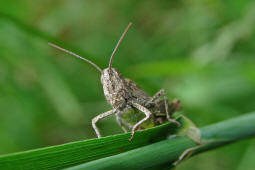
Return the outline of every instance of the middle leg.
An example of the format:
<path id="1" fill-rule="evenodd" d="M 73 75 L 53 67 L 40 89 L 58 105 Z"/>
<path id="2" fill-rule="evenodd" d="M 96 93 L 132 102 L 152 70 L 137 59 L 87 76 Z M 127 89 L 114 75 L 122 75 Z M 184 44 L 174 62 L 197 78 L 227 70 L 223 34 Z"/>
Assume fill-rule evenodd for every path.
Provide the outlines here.
<path id="1" fill-rule="evenodd" d="M 129 131 L 126 129 L 127 126 L 129 130 L 130 129 L 132 128 L 132 125 L 122 119 L 121 114 L 125 112 L 118 112 L 116 115 L 116 120 L 117 122 L 124 132 L 125 132 Z"/>

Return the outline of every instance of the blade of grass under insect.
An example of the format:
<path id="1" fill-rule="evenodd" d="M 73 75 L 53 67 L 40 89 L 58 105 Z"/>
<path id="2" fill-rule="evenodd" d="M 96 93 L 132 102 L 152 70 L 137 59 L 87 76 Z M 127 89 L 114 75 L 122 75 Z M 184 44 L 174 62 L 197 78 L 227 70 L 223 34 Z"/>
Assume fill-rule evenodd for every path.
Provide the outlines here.
<path id="1" fill-rule="evenodd" d="M 188 138 L 183 136 L 165 140 L 153 144 L 136 149 L 120 154 L 108 157 L 87 163 L 74 167 L 68 169 L 71 170 L 79 170 L 84 169 L 88 170 L 101 169 L 140 169 L 145 169 L 164 164 L 168 163 L 169 167 L 171 166 L 171 162 L 175 161 L 186 149 L 196 146 L 196 144 Z M 199 149 L 196 153 L 202 152 L 211 149 L 216 148 L 235 141 L 245 138 L 255 136 L 255 113 L 251 113 L 253 114 L 249 114 L 235 118 L 201 128 L 202 136 L 202 140 L 210 142 L 209 144 L 205 145 Z"/>
<path id="2" fill-rule="evenodd" d="M 71 166 L 113 155 L 150 144 L 166 138 L 167 135 L 172 132 L 174 125 L 169 124 L 165 124 L 160 126 L 142 131 L 136 132 L 135 136 L 132 142 L 127 141 L 130 137 L 130 133 L 116 135 L 102 138 L 98 139 L 94 139 L 76 142 L 55 146 L 34 150 L 23 152 L 7 155 L 0 156 L 0 169 L 10 169 L 14 170 L 19 169 L 25 170 L 26 169 L 60 169 Z"/>

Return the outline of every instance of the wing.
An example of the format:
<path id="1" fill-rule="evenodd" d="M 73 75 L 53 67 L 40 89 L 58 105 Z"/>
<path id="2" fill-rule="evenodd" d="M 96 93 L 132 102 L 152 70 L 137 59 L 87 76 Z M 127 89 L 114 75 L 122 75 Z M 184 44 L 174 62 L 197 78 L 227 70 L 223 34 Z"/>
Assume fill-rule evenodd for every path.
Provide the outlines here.
<path id="1" fill-rule="evenodd" d="M 130 91 L 134 100 L 139 104 L 143 105 L 144 106 L 147 101 L 148 101 L 152 98 L 150 97 L 140 88 L 138 86 L 136 83 L 129 79 L 125 78 L 125 82 L 127 86 L 127 87 Z"/>

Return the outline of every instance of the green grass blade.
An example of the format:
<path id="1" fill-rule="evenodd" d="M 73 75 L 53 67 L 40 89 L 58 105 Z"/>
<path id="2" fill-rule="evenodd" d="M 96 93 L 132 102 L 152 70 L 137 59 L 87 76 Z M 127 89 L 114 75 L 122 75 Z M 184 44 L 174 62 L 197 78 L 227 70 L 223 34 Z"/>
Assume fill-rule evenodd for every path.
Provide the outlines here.
<path id="1" fill-rule="evenodd" d="M 196 146 L 196 144 L 188 138 L 183 136 L 165 140 L 153 144 L 129 151 L 121 154 L 101 159 L 80 165 L 69 169 L 70 170 L 80 170 L 84 169 L 88 170 L 111 169 L 123 169 L 121 170 L 130 169 L 146 169 L 164 164 L 171 166 L 171 162 L 175 161 L 186 149 Z M 211 149 L 248 137 L 255 136 L 255 113 L 252 113 L 239 117 L 201 128 L 202 136 L 202 140 L 211 142 L 210 144 L 206 145 L 199 150 L 199 152 L 205 151 Z"/>
<path id="2" fill-rule="evenodd" d="M 137 132 L 133 141 L 129 143 L 128 139 L 131 135 L 129 133 L 106 137 L 99 139 L 95 139 L 77 142 L 30 151 L 7 155 L 0 156 L 0 169 L 53 169 L 59 169 L 71 167 L 71 169 L 119 169 L 120 167 L 123 169 L 139 169 L 150 168 L 162 165 L 170 166 L 172 161 L 176 160 L 181 153 L 185 150 L 196 145 L 193 141 L 185 136 L 182 136 L 171 139 L 164 139 L 170 134 L 174 133 L 175 128 L 169 124 L 164 124 L 164 125 L 142 131 Z M 202 136 L 202 140 L 211 143 L 201 148 L 197 153 L 218 147 L 237 140 L 255 135 L 255 113 L 250 114 L 239 117 L 201 128 Z"/>
<path id="3" fill-rule="evenodd" d="M 150 144 L 156 142 L 165 138 L 174 129 L 172 125 L 168 124 L 164 124 L 164 125 L 142 131 L 136 132 L 135 136 L 132 142 L 129 142 L 130 133 L 116 135 L 102 138 L 98 139 L 94 139 L 76 142 L 55 146 L 29 151 L 23 152 L 7 155 L 0 156 L 0 169 L 9 169 L 14 170 L 23 169 L 21 170 L 30 169 L 60 169 L 71 166 L 113 155 Z"/>

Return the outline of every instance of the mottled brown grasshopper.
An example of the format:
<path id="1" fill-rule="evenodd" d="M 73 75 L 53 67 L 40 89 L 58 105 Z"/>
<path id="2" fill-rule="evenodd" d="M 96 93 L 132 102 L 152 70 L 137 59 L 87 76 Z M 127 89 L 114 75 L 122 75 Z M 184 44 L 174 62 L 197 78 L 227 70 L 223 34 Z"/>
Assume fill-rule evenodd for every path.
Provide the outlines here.
<path id="1" fill-rule="evenodd" d="M 172 118 L 172 114 L 176 111 L 180 109 L 180 101 L 176 99 L 169 103 L 167 98 L 166 93 L 163 89 L 158 92 L 152 97 L 149 96 L 141 89 L 131 80 L 126 78 L 123 78 L 120 72 L 116 69 L 112 67 L 113 59 L 121 41 L 122 41 L 130 27 L 133 23 L 129 23 L 119 40 L 111 55 L 109 64 L 108 68 L 102 69 L 93 62 L 78 55 L 72 52 L 62 48 L 54 44 L 49 43 L 49 45 L 70 54 L 83 60 L 89 63 L 94 66 L 97 70 L 101 72 L 101 82 L 103 86 L 104 95 L 107 101 L 112 107 L 113 109 L 99 115 L 92 119 L 92 125 L 95 131 L 98 138 L 101 137 L 98 127 L 96 126 L 96 122 L 104 118 L 114 114 L 119 125 L 120 125 L 124 132 L 127 132 L 127 128 L 131 129 L 131 136 L 129 140 L 131 141 L 134 135 L 135 131 L 139 129 L 143 123 L 147 121 L 151 121 L 155 125 L 163 124 L 168 121 L 180 126 L 179 122 Z M 130 110 L 135 110 L 141 112 L 146 116 L 133 125 L 127 121 L 123 119 L 121 115 Z M 163 99 L 160 98 L 162 95 Z"/>

